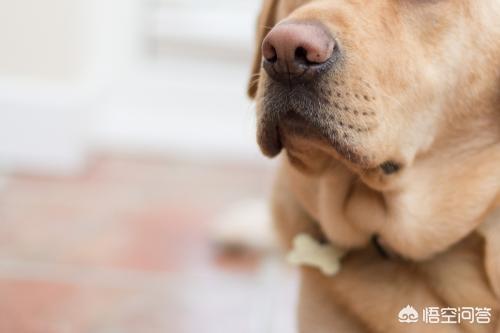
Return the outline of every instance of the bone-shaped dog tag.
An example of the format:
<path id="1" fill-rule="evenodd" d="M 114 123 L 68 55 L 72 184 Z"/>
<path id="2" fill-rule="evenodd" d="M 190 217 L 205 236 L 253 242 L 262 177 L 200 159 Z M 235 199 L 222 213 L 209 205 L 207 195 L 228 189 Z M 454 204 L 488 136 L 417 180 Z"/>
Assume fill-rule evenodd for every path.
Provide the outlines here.
<path id="1" fill-rule="evenodd" d="M 294 238 L 293 245 L 293 250 L 288 253 L 287 260 L 290 264 L 297 265 L 303 265 L 313 267 L 320 269 L 323 274 L 330 276 L 336 275 L 340 268 L 340 259 L 344 256 L 345 252 L 330 244 L 321 244 L 311 236 L 307 234 L 299 234 Z"/>

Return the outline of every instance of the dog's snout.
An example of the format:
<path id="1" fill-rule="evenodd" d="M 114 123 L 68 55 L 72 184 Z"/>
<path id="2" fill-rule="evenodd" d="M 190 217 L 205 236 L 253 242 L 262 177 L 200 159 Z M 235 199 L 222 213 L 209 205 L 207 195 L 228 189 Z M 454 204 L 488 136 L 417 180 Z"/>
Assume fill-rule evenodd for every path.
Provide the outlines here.
<path id="1" fill-rule="evenodd" d="M 263 61 L 263 66 L 267 73 L 274 79 L 278 81 L 286 81 L 307 80 L 316 77 L 329 63 L 337 49 L 335 40 L 329 33 L 326 27 L 318 22 L 297 22 L 283 22 L 272 29 L 264 40 L 262 45 Z"/>

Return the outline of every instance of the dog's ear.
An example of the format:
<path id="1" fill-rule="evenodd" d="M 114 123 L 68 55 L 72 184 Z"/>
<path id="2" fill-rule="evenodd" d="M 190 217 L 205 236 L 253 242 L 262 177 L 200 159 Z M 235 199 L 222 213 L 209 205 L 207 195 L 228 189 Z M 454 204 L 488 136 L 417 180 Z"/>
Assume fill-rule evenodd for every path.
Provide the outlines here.
<path id="1" fill-rule="evenodd" d="M 483 236 L 485 240 L 485 250 L 484 254 L 485 258 L 485 270 L 492 288 L 497 297 L 500 297 L 500 207 L 498 207 L 494 213 L 490 215 L 484 223 L 479 229 L 479 231 Z"/>
<path id="2" fill-rule="evenodd" d="M 254 54 L 254 57 L 251 74 L 248 86 L 248 96 L 253 99 L 255 97 L 257 90 L 261 65 L 261 48 L 263 40 L 276 23 L 277 18 L 276 17 L 278 4 L 279 0 L 264 0 L 257 24 L 256 43 Z"/>

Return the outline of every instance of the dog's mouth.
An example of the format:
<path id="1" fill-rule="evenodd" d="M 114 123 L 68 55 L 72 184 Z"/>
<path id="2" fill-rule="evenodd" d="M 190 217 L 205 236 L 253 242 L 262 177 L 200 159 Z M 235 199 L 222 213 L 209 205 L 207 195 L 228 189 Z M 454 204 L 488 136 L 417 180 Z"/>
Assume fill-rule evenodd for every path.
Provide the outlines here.
<path id="1" fill-rule="evenodd" d="M 267 157 L 276 157 L 284 148 L 290 153 L 300 152 L 301 155 L 306 156 L 312 152 L 321 152 L 326 155 L 330 155 L 334 158 L 343 160 L 351 164 L 361 167 L 367 167 L 368 160 L 354 148 L 352 143 L 344 137 L 325 120 L 317 118 L 308 118 L 290 109 L 280 117 L 262 117 L 259 124 L 259 128 L 258 141 L 262 151 Z"/>
<path id="2" fill-rule="evenodd" d="M 314 173 L 323 170 L 325 166 L 332 164 L 327 162 L 333 160 L 342 162 L 353 171 L 366 176 L 380 174 L 390 176 L 399 173 L 403 167 L 402 163 L 392 159 L 383 159 L 379 162 L 365 156 L 355 144 L 344 138 L 335 129 L 322 127 L 322 122 L 317 123 L 307 119 L 295 112 L 290 111 L 280 119 L 272 119 L 268 121 L 261 121 L 258 131 L 258 142 L 263 153 L 269 157 L 276 157 L 282 150 L 286 150 L 289 161 L 301 170 Z"/>
<path id="3" fill-rule="evenodd" d="M 284 149 L 290 157 L 304 165 L 316 164 L 313 161 L 338 161 L 344 164 L 354 172 L 361 174 L 381 174 L 389 175 L 397 173 L 405 163 L 391 151 L 387 151 L 381 137 L 383 129 L 379 117 L 382 99 L 378 96 L 373 84 L 369 84 L 361 78 L 353 78 L 337 72 L 330 75 L 324 75 L 315 80 L 287 86 L 272 80 L 266 80 L 258 107 L 258 142 L 263 153 L 269 157 L 275 157 Z"/>
<path id="4" fill-rule="evenodd" d="M 269 157 L 275 157 L 284 149 L 293 149 L 291 142 L 297 139 L 324 140 L 318 133 L 318 129 L 303 117 L 293 111 L 289 111 L 283 116 L 278 119 L 277 117 L 263 117 L 259 125 L 258 142 L 261 149 L 264 154 Z"/>

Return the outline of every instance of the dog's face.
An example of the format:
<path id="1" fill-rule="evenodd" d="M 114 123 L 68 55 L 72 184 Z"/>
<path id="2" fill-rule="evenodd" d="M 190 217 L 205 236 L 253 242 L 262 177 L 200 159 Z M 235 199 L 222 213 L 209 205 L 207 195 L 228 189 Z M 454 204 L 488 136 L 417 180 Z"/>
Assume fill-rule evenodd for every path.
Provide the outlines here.
<path id="1" fill-rule="evenodd" d="M 417 156 L 424 153 L 452 127 L 477 113 L 479 118 L 477 101 L 496 96 L 490 83 L 498 81 L 498 63 L 498 43 L 500 4 L 497 0 L 332 0 L 323 1 L 268 0 L 264 5 L 259 24 L 259 44 L 271 29 L 289 24 L 318 25 L 333 43 L 326 61 L 321 60 L 321 68 L 313 61 L 297 65 L 302 71 L 300 76 L 289 72 L 276 74 L 273 56 L 281 56 L 271 40 L 264 58 L 258 53 L 255 69 L 256 77 L 251 81 L 250 94 L 256 96 L 258 117 L 258 141 L 263 152 L 272 158 L 284 148 L 291 162 L 305 172 L 319 172 L 335 161 L 340 161 L 376 187 L 381 178 L 387 178 L 411 166 Z M 290 37 L 284 36 L 277 44 L 289 43 Z M 296 49 L 295 60 L 302 55 Z"/>

